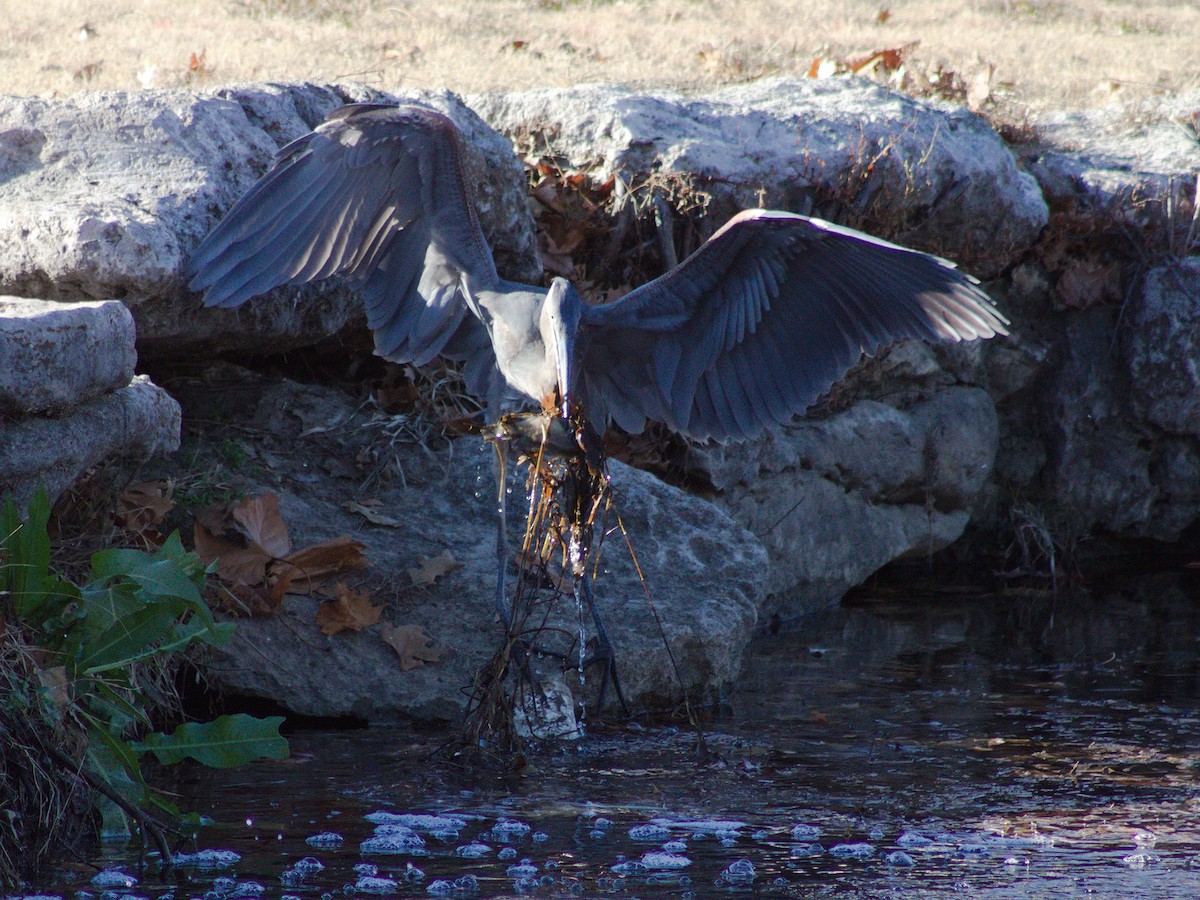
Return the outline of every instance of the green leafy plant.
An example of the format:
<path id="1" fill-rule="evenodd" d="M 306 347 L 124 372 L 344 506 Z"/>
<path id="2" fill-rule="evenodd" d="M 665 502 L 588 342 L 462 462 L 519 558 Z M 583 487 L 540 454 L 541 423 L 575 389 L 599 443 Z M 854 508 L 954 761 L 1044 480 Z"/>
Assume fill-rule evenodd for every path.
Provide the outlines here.
<path id="1" fill-rule="evenodd" d="M 169 859 L 164 832 L 179 829 L 189 821 L 168 799 L 145 783 L 141 762 L 148 753 L 167 765 L 189 758 L 214 767 L 233 767 L 261 757 L 280 759 L 288 754 L 287 742 L 278 732 L 283 717 L 222 716 L 208 723 L 186 723 L 170 732 L 153 732 L 154 677 L 176 654 L 197 643 L 222 644 L 231 638 L 234 625 L 216 621 L 201 594 L 206 572 L 196 555 L 184 549 L 176 533 L 153 553 L 129 549 L 109 549 L 93 554 L 87 576 L 80 585 L 57 575 L 51 565 L 50 503 L 41 491 L 31 501 L 24 521 L 10 498 L 0 508 L 0 641 L 17 641 L 37 652 L 24 654 L 36 660 L 32 691 L 29 677 L 18 691 L 10 677 L 10 712 L 39 719 L 49 727 L 42 732 L 58 736 L 40 748 L 52 761 L 76 771 L 99 797 L 105 833 L 118 834 L 139 830 Z"/>

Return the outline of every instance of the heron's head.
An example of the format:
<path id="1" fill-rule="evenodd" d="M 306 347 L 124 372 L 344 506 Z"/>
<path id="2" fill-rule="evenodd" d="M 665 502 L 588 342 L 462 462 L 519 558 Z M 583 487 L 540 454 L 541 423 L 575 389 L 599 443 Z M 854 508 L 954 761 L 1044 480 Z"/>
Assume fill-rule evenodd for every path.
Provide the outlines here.
<path id="1" fill-rule="evenodd" d="M 542 306 L 540 328 L 547 351 L 547 362 L 553 362 L 562 406 L 562 414 L 565 419 L 570 417 L 569 401 L 575 386 L 573 382 L 576 367 L 575 346 L 580 323 L 583 300 L 571 283 L 564 278 L 556 277 L 552 282 Z"/>

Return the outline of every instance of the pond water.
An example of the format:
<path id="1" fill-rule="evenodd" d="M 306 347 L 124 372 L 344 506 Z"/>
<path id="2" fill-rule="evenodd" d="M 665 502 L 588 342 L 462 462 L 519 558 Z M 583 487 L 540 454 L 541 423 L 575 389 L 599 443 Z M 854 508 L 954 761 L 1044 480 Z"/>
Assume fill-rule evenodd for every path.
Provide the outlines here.
<path id="1" fill-rule="evenodd" d="M 1142 576 L 1087 594 L 861 591 L 844 607 L 809 617 L 788 632 L 758 641 L 728 711 L 704 722 L 709 758 L 698 757 L 696 735 L 681 721 L 591 724 L 585 741 L 528 756 L 522 772 L 503 776 L 437 757 L 448 735 L 401 728 L 294 733 L 291 760 L 228 772 L 188 769 L 176 786 L 188 806 L 216 820 L 202 835 L 201 854 L 170 874 L 139 870 L 127 849 L 109 846 L 94 863 L 139 878 L 93 883 L 94 870 L 75 868 L 42 887 L 61 896 L 207 898 L 397 896 L 842 896 L 1183 897 L 1200 893 L 1200 579 L 1180 573 Z"/>

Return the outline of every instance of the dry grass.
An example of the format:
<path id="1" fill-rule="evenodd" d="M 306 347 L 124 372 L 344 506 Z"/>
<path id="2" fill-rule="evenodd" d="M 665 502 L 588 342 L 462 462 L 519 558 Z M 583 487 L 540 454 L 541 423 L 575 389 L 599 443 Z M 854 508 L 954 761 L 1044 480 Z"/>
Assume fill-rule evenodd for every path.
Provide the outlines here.
<path id="1" fill-rule="evenodd" d="M 845 0 L 615 0 L 464 0 L 450 4 L 435 0 L 223 0 L 207 4 L 174 0 L 116 0 L 88 5 L 75 0 L 43 0 L 35 4 L 6 3 L 0 42 L 4 92 L 27 95 L 63 95 L 86 89 L 210 85 L 251 80 L 357 80 L 388 90 L 404 85 L 447 88 L 462 92 L 606 81 L 688 88 L 738 81 L 769 74 L 804 74 L 817 56 L 844 58 L 920 40 L 913 63 L 928 70 L 939 65 L 970 79 L 994 63 L 994 85 L 1031 110 L 1080 107 L 1200 88 L 1195 48 L 1200 45 L 1200 7 L 1192 0 Z"/>

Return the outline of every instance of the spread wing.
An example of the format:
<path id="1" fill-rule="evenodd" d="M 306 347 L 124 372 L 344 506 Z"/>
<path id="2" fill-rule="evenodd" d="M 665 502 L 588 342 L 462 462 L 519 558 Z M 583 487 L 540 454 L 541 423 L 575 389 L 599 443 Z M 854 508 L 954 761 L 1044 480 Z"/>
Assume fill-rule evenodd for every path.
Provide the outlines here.
<path id="1" fill-rule="evenodd" d="M 585 406 L 597 421 L 611 420 L 629 431 L 640 431 L 650 417 L 696 439 L 744 439 L 804 411 L 862 356 L 903 338 L 958 342 L 1007 333 L 1007 323 L 973 279 L 943 259 L 894 245 L 854 230 L 803 216 L 778 211 L 748 210 L 734 217 L 695 253 L 670 272 L 609 305 L 585 308 L 582 321 L 581 384 Z"/>
<path id="2" fill-rule="evenodd" d="M 337 109 L 316 130 L 282 149 L 265 175 L 239 200 L 195 250 L 184 273 L 191 289 L 205 292 L 205 305 L 231 308 L 274 287 L 315 282 L 338 274 L 362 292 L 378 355 L 394 361 L 423 364 L 439 354 L 467 361 L 468 387 L 483 394 L 495 367 L 489 336 L 470 295 L 494 288 L 499 280 L 464 178 L 457 129 L 446 116 L 427 108 L 356 104 Z"/>

